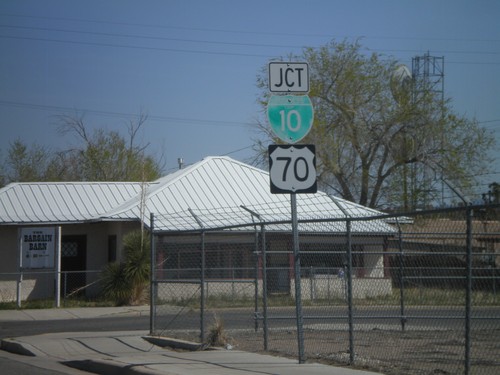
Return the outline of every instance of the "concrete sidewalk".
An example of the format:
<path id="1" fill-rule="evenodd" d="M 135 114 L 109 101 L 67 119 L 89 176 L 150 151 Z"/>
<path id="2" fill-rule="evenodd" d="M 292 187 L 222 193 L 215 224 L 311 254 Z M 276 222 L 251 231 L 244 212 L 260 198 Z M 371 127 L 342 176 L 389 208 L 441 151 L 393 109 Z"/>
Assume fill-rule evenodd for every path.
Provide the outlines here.
<path id="1" fill-rule="evenodd" d="M 1 341 L 1 348 L 12 353 L 40 357 L 85 371 L 103 374 L 123 374 L 208 375 L 251 374 L 300 375 L 304 374 L 319 375 L 376 375 L 372 372 L 312 363 L 308 364 L 300 364 L 295 360 L 267 355 L 225 349 L 192 351 L 171 349 L 162 345 L 163 338 L 149 337 L 147 331 L 130 331 L 128 332 L 90 332 L 56 333 L 5 339 Z M 134 316 L 149 314 L 149 306 L 139 307 L 55 309 L 43 310 L 0 311 L 0 321 L 37 320 L 42 321 L 56 319 L 80 319 L 101 317 Z M 153 340 L 160 345 L 154 345 L 149 340 Z"/>
<path id="2" fill-rule="evenodd" d="M 123 307 L 119 307 L 65 308 L 39 309 L 5 310 L 0 310 L 0 322 L 17 321 L 37 321 L 60 320 L 85 319 L 124 316 L 150 316 L 150 306 L 125 306 Z"/>

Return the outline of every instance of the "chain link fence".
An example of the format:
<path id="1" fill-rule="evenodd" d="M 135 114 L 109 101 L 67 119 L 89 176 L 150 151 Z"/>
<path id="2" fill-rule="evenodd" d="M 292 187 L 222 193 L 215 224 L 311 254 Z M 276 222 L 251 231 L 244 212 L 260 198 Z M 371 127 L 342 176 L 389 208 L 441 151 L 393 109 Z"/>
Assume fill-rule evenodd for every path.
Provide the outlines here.
<path id="1" fill-rule="evenodd" d="M 55 299 L 55 293 L 57 272 L 53 270 L 23 270 L 22 272 L 4 273 L 0 273 L 0 303 L 16 302 L 17 307 L 22 307 L 23 303 L 28 300 L 46 300 Z M 64 306 L 74 300 L 86 299 L 98 296 L 100 291 L 100 283 L 102 271 L 96 270 L 83 270 L 79 271 L 62 271 L 60 274 L 60 303 Z"/>
<path id="2" fill-rule="evenodd" d="M 500 365 L 498 336 L 500 329 L 500 206 L 475 206 L 453 209 L 390 215 L 357 217 L 346 212 L 343 219 L 298 217 L 298 252 L 294 251 L 291 222 L 263 220 L 257 211 L 250 211 L 253 218 L 243 225 L 240 216 L 231 223 L 233 210 L 201 213 L 188 212 L 164 217 L 152 215 L 153 257 L 151 334 L 194 341 L 203 346 L 216 345 L 248 351 L 267 352 L 298 358 L 300 362 L 315 361 L 361 367 L 389 374 L 495 374 Z M 184 222 L 190 218 L 197 221 L 199 228 L 176 231 L 155 230 L 155 220 Z"/>

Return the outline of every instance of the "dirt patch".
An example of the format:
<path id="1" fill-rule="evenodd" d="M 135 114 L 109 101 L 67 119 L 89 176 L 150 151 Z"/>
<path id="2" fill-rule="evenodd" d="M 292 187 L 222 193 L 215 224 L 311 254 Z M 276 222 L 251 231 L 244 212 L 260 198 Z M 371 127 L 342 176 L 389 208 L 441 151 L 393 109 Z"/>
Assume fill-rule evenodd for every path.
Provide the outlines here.
<path id="1" fill-rule="evenodd" d="M 384 331 L 375 329 L 368 331 L 355 331 L 354 336 L 354 367 L 383 373 L 389 375 L 403 374 L 414 375 L 457 374 L 464 373 L 465 363 L 465 343 L 463 332 L 442 330 L 416 331 Z M 305 330 L 304 335 L 305 354 L 308 362 L 319 362 L 339 366 L 349 366 L 350 356 L 348 331 L 325 331 Z M 498 340 L 500 331 L 487 330 L 472 332 L 471 369 L 473 374 L 497 374 L 500 367 L 500 344 Z M 269 333 L 267 353 L 294 358 L 298 358 L 297 339 L 295 332 L 289 330 Z M 254 352 L 263 352 L 263 332 L 235 331 L 229 333 L 235 349 Z"/>

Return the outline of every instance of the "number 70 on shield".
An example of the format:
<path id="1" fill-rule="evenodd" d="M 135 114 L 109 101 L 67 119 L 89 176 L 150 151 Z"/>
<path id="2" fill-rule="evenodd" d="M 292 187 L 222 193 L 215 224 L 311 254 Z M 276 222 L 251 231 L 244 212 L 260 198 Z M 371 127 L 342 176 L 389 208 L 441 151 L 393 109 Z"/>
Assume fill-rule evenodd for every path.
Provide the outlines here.
<path id="1" fill-rule="evenodd" d="M 316 193 L 317 189 L 317 185 L 315 159 L 315 149 L 314 145 L 269 145 L 269 160 L 271 193 L 275 194 L 286 193 Z"/>

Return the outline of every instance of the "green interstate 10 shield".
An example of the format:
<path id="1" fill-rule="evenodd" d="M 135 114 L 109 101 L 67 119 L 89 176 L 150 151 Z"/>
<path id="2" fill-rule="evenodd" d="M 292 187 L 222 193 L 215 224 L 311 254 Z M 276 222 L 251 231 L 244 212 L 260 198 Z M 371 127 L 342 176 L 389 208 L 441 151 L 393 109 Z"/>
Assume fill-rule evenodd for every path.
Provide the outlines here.
<path id="1" fill-rule="evenodd" d="M 312 103 L 309 97 L 305 95 L 301 96 L 297 95 L 272 95 L 268 103 L 267 110 L 268 119 L 274 133 L 283 141 L 289 143 L 296 143 L 305 137 L 312 127 L 314 116 Z"/>

